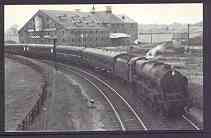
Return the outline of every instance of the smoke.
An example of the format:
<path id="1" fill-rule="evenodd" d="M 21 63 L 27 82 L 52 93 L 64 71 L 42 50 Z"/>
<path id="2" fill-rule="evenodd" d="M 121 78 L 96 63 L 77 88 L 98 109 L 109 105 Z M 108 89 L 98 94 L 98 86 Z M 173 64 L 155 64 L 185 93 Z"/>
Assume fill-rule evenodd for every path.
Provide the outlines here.
<path id="1" fill-rule="evenodd" d="M 165 53 L 171 53 L 175 52 L 174 46 L 173 45 L 171 41 L 167 42 L 166 42 L 159 44 L 155 47 L 151 49 L 146 53 L 145 57 L 148 59 L 156 59 L 163 55 Z"/>

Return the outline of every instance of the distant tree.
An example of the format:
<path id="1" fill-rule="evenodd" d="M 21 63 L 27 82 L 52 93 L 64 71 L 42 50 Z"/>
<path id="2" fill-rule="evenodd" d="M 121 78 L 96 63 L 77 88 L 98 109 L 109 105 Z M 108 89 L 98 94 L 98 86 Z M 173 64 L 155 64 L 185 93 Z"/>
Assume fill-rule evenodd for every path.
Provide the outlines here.
<path id="1" fill-rule="evenodd" d="M 6 30 L 5 35 L 5 41 L 10 40 L 17 42 L 18 42 L 18 25 L 15 24 L 13 25 L 9 28 Z"/>
<path id="2" fill-rule="evenodd" d="M 13 25 L 9 28 L 8 28 L 6 32 L 10 33 L 11 34 L 18 34 L 18 25 L 15 24 Z"/>

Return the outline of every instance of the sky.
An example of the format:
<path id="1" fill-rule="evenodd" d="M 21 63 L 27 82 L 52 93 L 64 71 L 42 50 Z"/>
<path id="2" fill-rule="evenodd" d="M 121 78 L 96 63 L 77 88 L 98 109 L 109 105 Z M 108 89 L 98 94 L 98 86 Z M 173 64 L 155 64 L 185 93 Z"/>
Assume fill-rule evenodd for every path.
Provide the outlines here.
<path id="1" fill-rule="evenodd" d="M 112 12 L 115 14 L 124 14 L 128 16 L 139 23 L 140 24 L 171 24 L 176 22 L 185 24 L 188 23 L 194 23 L 199 22 L 203 20 L 203 4 L 199 3 L 195 3 L 193 4 L 187 3 L 189 4 L 95 4 L 95 7 L 96 11 L 103 11 L 105 10 L 105 6 L 112 6 Z M 5 5 L 4 12 L 4 24 L 5 30 L 12 26 L 12 25 L 16 24 L 21 28 L 39 9 L 56 10 L 62 10 L 73 11 L 76 9 L 80 9 L 81 12 L 89 12 L 93 6 L 89 4 L 81 4 L 79 5 Z"/>

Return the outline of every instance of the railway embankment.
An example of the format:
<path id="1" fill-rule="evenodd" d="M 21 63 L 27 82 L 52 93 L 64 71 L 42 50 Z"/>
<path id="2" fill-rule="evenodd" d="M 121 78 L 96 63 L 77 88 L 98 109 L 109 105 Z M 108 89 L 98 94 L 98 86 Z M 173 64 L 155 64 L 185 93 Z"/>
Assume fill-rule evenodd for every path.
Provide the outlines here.
<path id="1" fill-rule="evenodd" d="M 91 85 L 84 79 L 80 77 L 73 73 L 69 72 L 62 71 L 59 65 L 57 71 L 54 70 L 54 65 L 50 63 L 49 68 L 49 79 L 53 81 L 54 86 L 51 86 L 51 91 L 46 101 L 44 104 L 43 109 L 34 122 L 29 130 L 32 131 L 54 131 L 54 130 L 58 131 L 62 130 L 69 131 L 91 131 L 96 130 L 94 131 L 115 130 L 113 129 L 119 130 L 119 124 L 116 120 L 115 116 L 110 108 L 109 104 L 106 103 L 104 97 Z M 94 103 L 90 103 L 91 99 L 94 99 Z M 53 70 L 53 72 L 50 71 Z"/>
<path id="2" fill-rule="evenodd" d="M 19 56 L 9 55 L 11 54 L 5 54 L 6 58 L 5 63 L 6 61 L 5 70 L 6 74 L 5 78 L 6 82 L 5 89 L 6 113 L 6 131 L 24 130 L 28 128 L 39 113 L 42 106 L 46 98 L 47 94 L 48 81 L 47 77 L 48 73 L 47 69 L 42 67 L 39 63 L 33 60 Z"/>
<path id="3" fill-rule="evenodd" d="M 23 66 L 25 65 L 31 68 L 38 74 L 42 76 L 40 80 L 39 79 L 40 84 L 35 84 L 41 89 L 34 90 L 33 93 L 35 96 L 31 99 L 27 101 L 22 98 L 19 100 L 24 101 L 23 107 L 28 109 L 22 112 L 22 116 L 17 122 L 13 130 L 10 129 L 9 131 L 17 131 L 15 130 L 24 131 L 22 130 L 31 131 L 41 131 L 64 130 L 99 130 L 101 131 L 106 130 L 119 129 L 119 126 L 116 126 L 116 122 L 115 118 L 108 105 L 104 105 L 103 97 L 96 96 L 98 92 L 91 88 L 85 83 L 81 83 L 82 80 L 78 80 L 78 78 L 73 76 L 69 77 L 60 71 L 55 71 L 54 67 L 39 61 L 35 60 L 25 57 L 14 55 L 6 55 L 7 58 L 16 61 Z M 90 105 L 90 97 L 95 97 L 95 105 L 93 109 Z M 34 76 L 25 76 L 26 80 L 28 78 L 32 79 L 34 84 L 36 81 Z M 21 72 L 21 69 L 15 73 Z"/>

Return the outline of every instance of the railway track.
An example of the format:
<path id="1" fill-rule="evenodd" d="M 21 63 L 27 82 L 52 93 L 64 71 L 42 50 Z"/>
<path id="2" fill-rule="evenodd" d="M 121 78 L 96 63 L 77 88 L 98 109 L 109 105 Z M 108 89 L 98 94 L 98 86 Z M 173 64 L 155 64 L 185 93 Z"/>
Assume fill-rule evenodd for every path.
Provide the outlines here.
<path id="1" fill-rule="evenodd" d="M 125 131 L 128 130 L 149 130 L 149 127 L 146 127 L 146 125 L 143 120 L 138 116 L 142 113 L 136 112 L 136 108 L 127 102 L 126 98 L 125 98 L 121 95 L 118 93 L 119 89 L 115 88 L 113 88 L 109 82 L 100 77 L 96 76 L 89 72 L 72 66 L 60 63 L 57 63 L 57 67 L 61 70 L 66 72 L 73 73 L 84 79 L 90 83 L 93 86 L 104 96 L 106 100 L 112 108 L 119 123 L 121 130 Z M 185 124 L 185 125 L 184 129 L 191 130 L 200 130 L 200 127 L 199 127 L 187 117 L 183 115 L 177 120 L 182 123 L 180 124 Z M 50 62 L 48 61 L 43 61 L 46 63 L 50 64 Z M 174 130 L 174 126 L 173 125 L 173 128 L 169 128 Z M 167 126 L 171 126 L 168 123 Z M 176 127 L 175 130 L 177 129 Z"/>
<path id="2" fill-rule="evenodd" d="M 144 130 L 149 130 L 149 128 L 151 128 L 149 124 L 148 126 L 150 127 L 146 128 L 146 124 L 141 120 L 144 120 L 140 118 L 138 114 L 144 114 L 140 112 L 139 112 L 137 108 L 134 107 L 137 106 L 131 103 L 127 102 L 128 101 L 127 96 L 122 95 L 122 92 L 121 95 L 117 92 L 121 92 L 123 91 L 122 89 L 118 87 L 114 88 L 112 84 L 113 80 L 112 82 L 109 82 L 107 79 L 103 78 L 100 76 L 93 75 L 93 73 L 90 73 L 90 71 L 80 69 L 69 65 L 67 66 L 73 70 L 80 70 L 83 74 L 87 74 L 91 76 L 105 85 L 111 89 L 113 89 L 113 93 L 114 92 L 126 103 L 131 107 L 131 111 L 135 113 L 140 123 L 141 122 L 142 122 L 142 126 L 145 126 Z M 185 115 L 182 115 L 176 118 L 176 119 L 172 121 L 173 120 L 166 120 L 164 121 L 166 125 L 165 129 L 177 130 L 179 128 L 183 130 L 198 130 L 202 129 L 198 126 Z M 174 125 L 175 120 L 177 120 L 178 124 L 182 124 L 182 126 L 180 126 Z M 162 128 L 156 127 L 156 129 L 164 129 Z M 153 126 L 152 128 L 154 129 Z M 135 112 L 136 111 L 138 112 Z"/>
<path id="3" fill-rule="evenodd" d="M 165 130 L 167 127 L 167 131 L 168 129 L 173 130 L 177 130 L 178 128 L 184 130 L 200 130 L 201 128 L 190 119 L 184 114 L 180 116 L 179 116 L 174 119 L 165 120 L 164 122 L 166 125 Z M 89 73 L 91 71 L 87 70 L 85 70 L 83 71 L 88 73 L 91 74 L 91 75 L 99 80 L 104 80 L 104 82 L 111 86 L 117 91 L 121 92 L 121 96 L 129 102 L 130 102 L 130 105 L 132 105 L 134 110 L 136 110 L 138 114 L 146 114 L 142 112 L 136 107 L 140 107 L 140 104 L 132 101 L 132 103 L 129 97 L 127 100 L 129 91 L 125 90 L 125 88 L 120 88 L 118 84 L 118 87 L 115 87 L 114 82 L 114 81 L 110 79 L 112 78 L 108 78 L 101 75 L 96 75 L 98 76 L 92 75 L 92 73 L 93 72 Z M 145 123 L 150 129 L 154 129 L 155 128 L 151 127 L 151 125 L 147 123 Z M 183 124 L 180 126 L 174 124 L 175 120 L 177 120 L 178 124 Z M 163 129 L 162 127 L 156 127 L 155 129 Z M 142 120 L 145 120 L 144 116 Z M 124 90 L 125 92 L 125 93 L 123 92 Z M 149 120 L 150 119 L 146 119 L 147 120 Z M 149 115 L 144 115 L 147 116 Z M 74 66 L 73 68 L 75 68 Z M 156 121 L 155 123 L 157 123 Z M 128 94 L 125 94 L 126 93 Z M 143 111 L 143 108 L 142 109 Z M 184 127 L 181 127 L 182 126 Z"/>
<path id="4" fill-rule="evenodd" d="M 113 88 L 107 83 L 92 74 L 91 74 L 80 69 L 77 69 L 67 65 L 59 63 L 57 63 L 57 69 L 62 71 L 66 73 L 72 73 L 80 77 L 85 80 L 100 92 L 104 97 L 107 102 L 111 107 L 119 123 L 120 128 L 122 131 L 131 130 L 148 130 L 148 129 L 141 118 L 139 116 L 130 104 Z M 50 64 L 53 62 L 46 61 L 42 61 L 48 64 Z"/>
<path id="5" fill-rule="evenodd" d="M 200 130 L 200 128 L 193 122 L 187 117 L 184 115 L 182 115 L 182 118 L 185 120 L 197 130 Z"/>
<path id="6" fill-rule="evenodd" d="M 155 130 L 153 129 L 170 130 L 179 130 L 177 129 L 186 130 L 201 130 L 202 128 L 195 123 L 185 114 L 178 116 L 175 118 L 167 118 L 159 117 L 156 119 L 155 118 L 153 119 L 155 116 L 153 112 L 149 112 L 148 114 L 148 110 L 147 107 L 139 106 L 141 105 L 140 102 L 136 102 L 136 100 L 139 100 L 138 97 L 131 97 L 131 94 L 127 94 L 132 92 L 127 90 L 126 89 L 127 86 L 123 88 L 118 86 L 125 85 L 123 82 L 123 84 L 119 84 L 119 81 L 116 85 L 116 83 L 113 79 L 109 78 L 107 80 L 104 76 L 100 76 L 100 74 L 98 77 L 103 80 L 104 80 L 114 88 L 118 91 L 121 92 L 121 96 L 125 98 L 129 103 L 130 101 L 130 105 L 132 105 L 139 115 L 140 114 L 144 114 L 143 119 L 149 128 Z M 155 126 L 153 125 L 157 123 L 159 124 L 161 122 L 165 124 L 165 126 L 163 127 Z M 156 120 L 156 121 L 152 121 L 152 120 Z M 157 121 L 159 120 L 161 120 L 162 121 Z M 174 123 L 177 122 L 177 124 Z"/>

